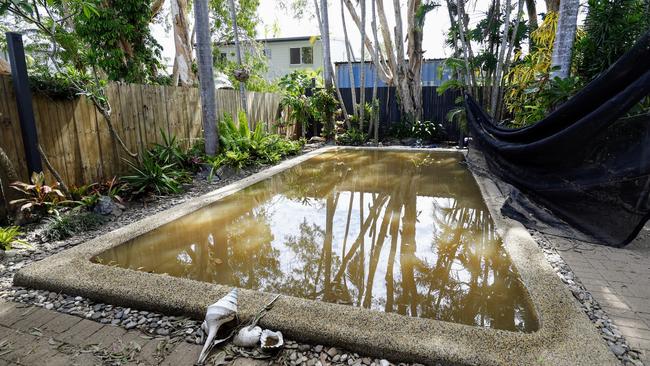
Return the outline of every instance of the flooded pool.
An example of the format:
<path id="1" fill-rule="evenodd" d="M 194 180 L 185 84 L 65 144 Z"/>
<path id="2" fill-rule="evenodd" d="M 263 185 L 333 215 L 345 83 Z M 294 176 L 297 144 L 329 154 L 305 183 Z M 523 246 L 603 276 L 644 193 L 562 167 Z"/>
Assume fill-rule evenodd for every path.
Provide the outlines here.
<path id="1" fill-rule="evenodd" d="M 473 175 L 464 167 L 462 154 L 442 152 L 407 152 L 384 150 L 338 150 L 320 154 L 300 164 L 95 257 L 96 262 L 120 267 L 293 296 L 490 328 L 529 332 L 538 329 L 538 322 L 526 291 L 502 246 Z"/>

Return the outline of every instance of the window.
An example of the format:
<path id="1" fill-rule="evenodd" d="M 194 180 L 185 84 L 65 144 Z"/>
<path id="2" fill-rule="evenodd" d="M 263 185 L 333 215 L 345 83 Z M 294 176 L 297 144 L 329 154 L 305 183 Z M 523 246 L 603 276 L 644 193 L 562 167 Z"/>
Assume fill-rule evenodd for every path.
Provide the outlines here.
<path id="1" fill-rule="evenodd" d="M 313 64 L 313 48 L 311 47 L 303 47 L 302 50 L 302 63 L 305 64 Z"/>
<path id="2" fill-rule="evenodd" d="M 295 65 L 300 64 L 301 62 L 300 52 L 300 48 L 290 48 L 290 64 Z"/>
<path id="3" fill-rule="evenodd" d="M 290 48 L 290 65 L 309 64 L 313 64 L 313 47 L 303 47 L 301 48 Z"/>

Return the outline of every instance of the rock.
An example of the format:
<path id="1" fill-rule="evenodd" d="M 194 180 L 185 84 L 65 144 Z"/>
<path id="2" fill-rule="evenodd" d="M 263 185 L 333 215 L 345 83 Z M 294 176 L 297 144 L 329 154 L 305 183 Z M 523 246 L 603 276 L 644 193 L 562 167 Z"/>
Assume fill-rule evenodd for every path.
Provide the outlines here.
<path id="1" fill-rule="evenodd" d="M 383 359 L 382 358 L 379 362 L 379 365 L 382 366 L 390 366 L 391 364 L 387 360 Z"/>
<path id="2" fill-rule="evenodd" d="M 334 347 L 332 347 L 325 353 L 329 354 L 327 355 L 332 358 L 338 355 L 338 350 Z M 341 361 L 346 361 L 342 358 L 341 356 Z M 347 359 L 347 354 L 346 357 Z"/>
<path id="3" fill-rule="evenodd" d="M 110 197 L 101 195 L 93 209 L 93 213 L 105 216 L 111 215 L 117 217 L 121 216 L 122 210 Z"/>
<path id="4" fill-rule="evenodd" d="M 414 146 L 417 142 L 417 139 L 415 138 L 404 138 L 403 140 L 402 138 L 400 142 L 404 145 L 410 146 Z"/>
<path id="5" fill-rule="evenodd" d="M 298 346 L 298 350 L 302 352 L 306 352 L 310 350 L 311 348 L 311 346 L 307 344 L 301 344 Z"/>
<path id="6" fill-rule="evenodd" d="M 0 259 L 3 259 L 5 256 L 5 251 L 2 249 L 0 249 Z"/>
<path id="7" fill-rule="evenodd" d="M 45 309 L 50 310 L 52 310 L 54 307 L 55 306 L 51 303 L 47 303 L 45 306 Z"/>
<path id="8" fill-rule="evenodd" d="M 317 353 L 319 353 L 323 350 L 323 346 L 322 345 L 318 345 L 314 347 L 314 351 Z"/>
<path id="9" fill-rule="evenodd" d="M 625 349 L 621 346 L 617 344 L 614 344 L 609 346 L 611 351 L 617 356 L 619 357 L 623 355 L 625 353 Z"/>
<path id="10" fill-rule="evenodd" d="M 156 330 L 156 334 L 163 336 L 166 336 L 170 334 L 169 330 L 168 330 L 164 328 L 159 328 Z"/>
<path id="11" fill-rule="evenodd" d="M 224 165 L 215 170 L 217 171 L 213 174 L 221 180 L 226 180 L 231 178 L 239 174 L 240 170 L 237 169 L 227 165 Z"/>
<path id="12" fill-rule="evenodd" d="M 18 250 L 14 249 L 12 249 L 4 251 L 4 255 L 6 258 L 6 259 L 10 260 L 16 257 L 20 256 L 20 254 Z"/>
<path id="13" fill-rule="evenodd" d="M 312 144 L 317 143 L 322 143 L 326 142 L 326 139 L 322 137 L 318 136 L 314 136 L 309 139 L 308 143 Z"/>
<path id="14" fill-rule="evenodd" d="M 130 322 L 125 325 L 125 329 L 129 330 L 135 328 L 137 325 L 137 323 L 132 321 Z"/>

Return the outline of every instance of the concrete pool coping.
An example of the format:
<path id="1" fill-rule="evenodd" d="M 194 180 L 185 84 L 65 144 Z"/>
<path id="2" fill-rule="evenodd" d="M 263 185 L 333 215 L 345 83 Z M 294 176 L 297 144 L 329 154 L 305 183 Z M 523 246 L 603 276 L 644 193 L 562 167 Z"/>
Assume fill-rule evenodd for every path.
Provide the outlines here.
<path id="1" fill-rule="evenodd" d="M 263 327 L 280 330 L 289 338 L 315 343 L 343 347 L 363 354 L 399 361 L 461 365 L 620 365 L 564 284 L 560 280 L 527 230 L 519 223 L 501 216 L 499 211 L 505 199 L 490 178 L 474 174 L 505 247 L 529 294 L 539 320 L 539 330 L 531 333 L 512 332 L 406 316 L 286 296 L 280 296 L 272 310 L 260 321 Z M 108 303 L 171 314 L 183 314 L 201 320 L 207 306 L 227 293 L 229 287 L 186 279 L 142 272 L 92 263 L 89 258 L 167 223 L 322 153 L 339 149 L 371 149 L 463 153 L 454 149 L 414 149 L 406 147 L 357 148 L 331 146 L 319 149 L 286 161 L 222 188 L 126 226 L 23 268 L 13 278 L 17 286 L 40 288 L 84 296 Z M 272 299 L 273 295 L 251 290 L 239 290 L 239 314 L 243 321 L 248 320 Z"/>

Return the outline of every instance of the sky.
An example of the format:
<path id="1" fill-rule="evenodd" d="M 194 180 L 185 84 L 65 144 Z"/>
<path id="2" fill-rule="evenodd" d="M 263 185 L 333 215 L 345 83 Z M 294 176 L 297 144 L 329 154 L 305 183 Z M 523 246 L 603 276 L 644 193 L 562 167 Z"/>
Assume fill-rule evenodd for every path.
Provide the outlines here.
<path id="1" fill-rule="evenodd" d="M 308 16 L 298 19 L 277 6 L 277 1 L 271 0 L 260 0 L 258 15 L 261 20 L 257 28 L 257 38 L 264 38 L 304 36 L 316 35 L 320 34 L 317 20 L 312 16 Z M 449 16 L 445 6 L 441 6 L 428 13 L 425 22 L 423 44 L 424 58 L 443 58 L 451 55 L 451 50 L 445 46 L 445 34 L 449 27 Z M 332 61 L 344 61 L 343 32 L 340 0 L 329 0 L 330 35 L 332 40 Z M 168 20 L 162 24 L 153 25 L 153 34 L 163 47 L 163 56 L 170 65 L 174 55 L 174 46 L 171 27 Z M 490 0 L 476 0 L 471 1 L 467 11 L 470 16 L 470 26 L 482 19 L 488 7 Z M 346 23 L 352 45 L 358 58 L 360 40 L 360 33 L 348 15 L 346 10 Z M 394 24 L 394 16 L 392 1 L 384 1 L 389 24 Z M 371 37 L 370 20 L 370 7 L 371 1 L 367 1 L 368 22 L 367 33 Z M 537 1 L 537 12 L 542 13 L 546 11 L 544 1 Z M 278 29 L 276 35 L 268 31 L 274 28 Z M 167 0 L 165 12 L 169 14 L 169 4 Z M 314 1 L 306 0 L 311 5 Z M 308 12 L 313 13 L 311 6 Z"/>

